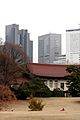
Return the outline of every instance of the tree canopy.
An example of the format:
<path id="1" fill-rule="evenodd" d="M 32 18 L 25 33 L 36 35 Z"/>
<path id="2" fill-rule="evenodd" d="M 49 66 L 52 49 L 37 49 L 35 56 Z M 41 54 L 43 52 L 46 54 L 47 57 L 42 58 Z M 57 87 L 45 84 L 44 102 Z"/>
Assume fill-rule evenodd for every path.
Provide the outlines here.
<path id="1" fill-rule="evenodd" d="M 52 93 L 49 89 L 44 83 L 44 79 L 43 79 L 36 77 L 35 79 L 35 77 L 30 81 L 29 86 L 29 88 L 32 95 L 36 97 L 51 97 Z"/>
<path id="2" fill-rule="evenodd" d="M 80 66 L 78 65 L 69 65 L 67 68 L 67 70 L 69 74 L 70 75 L 66 76 L 67 80 L 67 86 L 69 89 L 68 90 L 70 94 L 71 95 L 77 97 L 79 97 L 80 95 Z"/>
<path id="3" fill-rule="evenodd" d="M 18 100 L 19 99 L 26 99 L 26 98 L 31 96 L 32 95 L 34 97 L 51 97 L 52 93 L 49 89 L 44 83 L 44 80 L 40 78 L 35 77 L 33 78 L 27 83 L 21 85 L 21 87 L 20 85 L 18 89 L 12 89 L 14 92 Z"/>
<path id="4" fill-rule="evenodd" d="M 20 77 L 21 73 L 23 72 L 21 71 L 25 71 L 29 70 L 29 65 L 28 67 L 29 60 L 25 53 L 23 51 L 21 47 L 20 46 L 7 43 L 4 45 L 0 46 L 0 82 L 3 82 L 6 86 L 6 84 L 10 84 L 12 81 L 16 80 L 17 77 Z M 25 67 L 23 67 L 24 65 L 25 63 Z"/>

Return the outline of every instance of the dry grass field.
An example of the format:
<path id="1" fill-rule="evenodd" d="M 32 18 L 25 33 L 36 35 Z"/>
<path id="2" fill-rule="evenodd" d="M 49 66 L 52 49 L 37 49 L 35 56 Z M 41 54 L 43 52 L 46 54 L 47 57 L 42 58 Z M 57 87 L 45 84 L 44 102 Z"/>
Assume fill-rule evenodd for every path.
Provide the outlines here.
<path id="1" fill-rule="evenodd" d="M 24 101 L 18 101 L 16 102 L 14 101 L 8 104 L 10 105 L 6 108 L 5 108 L 1 111 L 0 112 L 0 120 L 80 120 L 80 99 L 79 97 L 77 98 L 42 98 L 42 100 L 45 105 L 42 111 L 29 111 L 28 106 L 28 100 Z M 64 108 L 64 111 L 61 111 L 62 108 Z"/>

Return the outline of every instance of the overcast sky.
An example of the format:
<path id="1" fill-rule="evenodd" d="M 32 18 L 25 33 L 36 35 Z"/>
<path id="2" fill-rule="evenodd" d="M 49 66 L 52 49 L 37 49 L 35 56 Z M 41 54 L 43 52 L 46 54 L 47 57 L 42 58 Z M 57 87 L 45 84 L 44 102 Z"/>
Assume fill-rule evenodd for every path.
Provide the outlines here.
<path id="1" fill-rule="evenodd" d="M 62 52 L 65 53 L 65 30 L 68 29 L 79 28 L 80 20 L 80 0 L 0 0 L 0 38 L 1 36 L 4 40 L 5 38 L 5 25 L 12 24 L 14 23 L 19 24 L 21 30 L 22 29 L 28 29 L 28 30 L 31 35 L 31 40 L 33 40 L 34 44 L 34 62 L 37 62 L 37 52 L 38 40 L 38 36 L 41 35 L 49 33 L 58 33 L 62 34 L 62 43 L 63 47 Z"/>

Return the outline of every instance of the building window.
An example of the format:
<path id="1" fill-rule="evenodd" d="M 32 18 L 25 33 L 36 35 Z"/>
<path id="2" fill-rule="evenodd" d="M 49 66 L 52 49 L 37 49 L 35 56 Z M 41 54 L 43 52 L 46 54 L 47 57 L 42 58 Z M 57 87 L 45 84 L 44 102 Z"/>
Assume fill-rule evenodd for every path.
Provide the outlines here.
<path id="1" fill-rule="evenodd" d="M 54 89 L 58 88 L 58 82 L 59 81 L 55 80 L 54 85 Z"/>
<path id="2" fill-rule="evenodd" d="M 61 83 L 60 86 L 61 89 L 64 90 L 64 83 Z"/>
<path id="3" fill-rule="evenodd" d="M 49 82 L 49 87 L 52 88 L 53 86 L 53 81 L 51 79 Z"/>

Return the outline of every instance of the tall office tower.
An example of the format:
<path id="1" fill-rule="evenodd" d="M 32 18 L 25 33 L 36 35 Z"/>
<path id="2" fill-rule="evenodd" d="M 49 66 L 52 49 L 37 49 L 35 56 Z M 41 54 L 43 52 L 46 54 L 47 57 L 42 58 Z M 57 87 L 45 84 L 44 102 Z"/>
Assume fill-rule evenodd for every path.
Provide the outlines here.
<path id="1" fill-rule="evenodd" d="M 18 44 L 19 44 L 19 25 L 15 24 L 11 24 L 13 25 L 8 25 L 6 26 L 5 35 L 5 39 L 7 43 Z"/>
<path id="2" fill-rule="evenodd" d="M 29 53 L 30 61 L 33 62 L 33 41 L 30 41 L 29 44 Z"/>
<path id="3" fill-rule="evenodd" d="M 30 39 L 29 38 L 28 30 L 25 30 L 21 29 L 20 31 L 19 29 L 20 39 L 20 44 L 22 47 L 25 53 L 29 56 L 29 43 Z"/>
<path id="4" fill-rule="evenodd" d="M 79 64 L 80 62 L 80 29 L 73 29 L 71 30 L 66 30 L 66 60 L 67 64 Z"/>
<path id="5" fill-rule="evenodd" d="M 32 60 L 33 57 L 33 44 L 31 44 L 32 42 L 30 40 L 30 33 L 28 33 L 28 30 L 27 30 L 21 29 L 23 30 L 19 30 L 20 38 L 20 44 L 22 47 L 25 53 L 26 53 L 32 63 L 33 59 Z M 31 42 L 31 43 L 30 44 L 30 42 Z"/>
<path id="6" fill-rule="evenodd" d="M 56 59 L 56 57 L 61 55 L 61 34 L 54 34 L 50 33 L 50 34 L 43 35 L 38 37 L 38 61 L 39 63 L 43 63 L 47 64 L 50 63 L 54 63 L 54 62 Z"/>
<path id="7" fill-rule="evenodd" d="M 21 45 L 21 46 L 26 54 L 29 58 L 32 63 L 33 59 L 33 44 L 30 40 L 30 33 L 29 35 L 28 30 L 24 30 L 24 29 L 19 30 L 19 25 L 15 24 L 10 24 L 12 25 L 8 25 L 6 26 L 5 35 L 6 39 L 5 37 L 7 43 L 9 43 Z"/>

